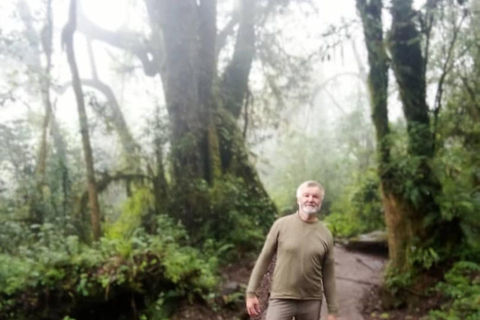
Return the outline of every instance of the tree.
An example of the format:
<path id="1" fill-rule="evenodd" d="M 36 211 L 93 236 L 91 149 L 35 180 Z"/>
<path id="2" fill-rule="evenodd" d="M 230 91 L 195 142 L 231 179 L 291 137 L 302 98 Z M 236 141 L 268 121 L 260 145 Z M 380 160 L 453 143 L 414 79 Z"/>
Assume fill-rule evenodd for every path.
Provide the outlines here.
<path id="1" fill-rule="evenodd" d="M 370 69 L 368 78 L 372 108 L 372 118 L 377 132 L 378 154 L 378 168 L 381 181 L 383 204 L 386 224 L 389 232 L 389 252 L 392 269 L 401 272 L 409 271 L 416 262 L 414 257 L 430 252 L 430 248 L 441 251 L 459 239 L 460 232 L 454 221 L 447 223 L 442 218 L 439 205 L 435 197 L 441 195 L 441 185 L 432 167 L 432 163 L 435 153 L 429 110 L 426 100 L 426 61 L 422 52 L 422 35 L 419 31 L 414 20 L 416 15 L 412 8 L 412 1 L 394 0 L 391 7 L 392 21 L 390 36 L 388 42 L 391 55 L 391 64 L 396 78 L 407 126 L 408 145 L 406 159 L 403 163 L 391 158 L 392 145 L 389 136 L 390 132 L 387 113 L 388 62 L 383 35 L 382 12 L 383 5 L 381 0 L 367 2 L 362 0 L 357 0 L 357 7 L 361 17 L 368 54 Z M 447 240 L 443 237 L 448 223 L 452 237 Z M 433 10 L 434 2 L 429 2 L 427 8 Z"/>
<path id="2" fill-rule="evenodd" d="M 72 82 L 76 98 L 79 117 L 80 129 L 85 160 L 87 171 L 87 179 L 90 211 L 91 215 L 91 221 L 93 233 L 93 237 L 95 241 L 99 240 L 101 235 L 100 218 L 100 208 L 98 200 L 97 186 L 95 178 L 93 158 L 89 134 L 88 119 L 86 114 L 84 97 L 77 65 L 76 63 L 73 38 L 76 28 L 76 24 L 77 4 L 76 0 L 72 0 L 70 6 L 69 15 L 69 19 L 62 32 L 62 42 L 66 49 L 67 56 L 72 76 Z"/>
<path id="3" fill-rule="evenodd" d="M 58 161 L 58 165 L 61 171 L 64 200 L 63 206 L 63 210 L 66 211 L 66 198 L 68 197 L 69 187 L 67 182 L 69 178 L 66 159 L 66 144 L 60 132 L 59 126 L 53 112 L 51 93 L 52 82 L 51 77 L 53 45 L 52 43 L 53 31 L 52 5 L 51 1 L 47 1 L 46 5 L 45 24 L 42 29 L 41 34 L 38 34 L 33 25 L 33 19 L 30 8 L 25 0 L 20 0 L 17 5 L 19 14 L 25 26 L 26 37 L 29 47 L 28 49 L 32 52 L 32 58 L 27 67 L 29 71 L 34 77 L 40 93 L 42 102 L 44 109 L 44 119 L 42 125 L 42 130 L 37 159 L 36 172 L 37 188 L 35 199 L 37 200 L 31 205 L 37 209 L 33 209 L 33 219 L 40 223 L 43 222 L 45 214 L 41 208 L 41 199 L 45 200 L 41 190 L 46 183 L 45 173 L 48 159 L 48 134 L 50 129 Z M 42 55 L 45 55 L 46 65 L 42 66 Z"/>
<path id="4" fill-rule="evenodd" d="M 239 177 L 242 185 L 241 189 L 255 200 L 254 212 L 263 212 L 261 220 L 273 218 L 274 207 L 248 158 L 245 142 L 236 122 L 240 114 L 248 89 L 248 80 L 255 49 L 255 34 L 254 30 L 256 2 L 251 0 L 241 0 L 240 12 L 226 28 L 232 28 L 232 24 L 238 24 L 238 29 L 234 53 L 222 76 L 218 74 L 217 59 L 220 41 L 216 39 L 226 34 L 222 31 L 218 32 L 216 24 L 217 14 L 217 4 L 215 0 L 189 1 L 164 0 L 160 1 L 145 0 L 145 5 L 147 10 L 151 34 L 150 38 L 139 41 L 139 37 L 130 32 L 111 32 L 101 29 L 82 15 L 80 29 L 91 38 L 100 40 L 133 53 L 142 62 L 146 76 L 161 76 L 169 118 L 170 134 L 172 178 L 170 189 L 182 199 L 171 199 L 171 212 L 181 218 L 186 227 L 191 231 L 198 228 L 211 214 L 210 201 L 202 186 L 205 181 L 210 189 L 223 182 L 227 176 Z"/>

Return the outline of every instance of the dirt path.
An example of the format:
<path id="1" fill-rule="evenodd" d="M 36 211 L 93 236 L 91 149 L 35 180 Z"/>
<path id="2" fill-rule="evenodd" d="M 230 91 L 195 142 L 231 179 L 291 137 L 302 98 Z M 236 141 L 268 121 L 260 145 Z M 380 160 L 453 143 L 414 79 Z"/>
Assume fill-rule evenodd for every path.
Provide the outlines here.
<path id="1" fill-rule="evenodd" d="M 343 247 L 335 246 L 335 259 L 337 294 L 340 311 L 341 320 L 364 320 L 361 314 L 362 308 L 362 299 L 364 295 L 371 286 L 380 284 L 382 279 L 383 269 L 385 265 L 386 259 L 382 257 L 356 252 L 346 251 Z M 325 319 L 327 312 L 325 302 L 322 309 L 322 319 Z"/>

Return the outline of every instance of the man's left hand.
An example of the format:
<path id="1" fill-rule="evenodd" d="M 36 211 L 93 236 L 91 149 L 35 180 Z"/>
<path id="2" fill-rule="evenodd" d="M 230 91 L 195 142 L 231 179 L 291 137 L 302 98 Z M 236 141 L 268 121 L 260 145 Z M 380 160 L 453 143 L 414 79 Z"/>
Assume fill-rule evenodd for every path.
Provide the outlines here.
<path id="1" fill-rule="evenodd" d="M 328 320 L 338 320 L 337 316 L 333 314 L 328 314 L 327 319 Z"/>

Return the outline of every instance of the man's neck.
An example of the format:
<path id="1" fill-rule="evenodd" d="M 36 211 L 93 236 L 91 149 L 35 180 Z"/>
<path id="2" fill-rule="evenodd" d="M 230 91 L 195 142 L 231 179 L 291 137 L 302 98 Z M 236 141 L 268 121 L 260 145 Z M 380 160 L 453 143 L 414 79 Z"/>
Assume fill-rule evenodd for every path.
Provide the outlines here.
<path id="1" fill-rule="evenodd" d="M 298 213 L 300 217 L 303 221 L 310 222 L 318 221 L 317 216 L 315 213 L 310 215 L 305 213 L 301 210 L 299 210 Z"/>

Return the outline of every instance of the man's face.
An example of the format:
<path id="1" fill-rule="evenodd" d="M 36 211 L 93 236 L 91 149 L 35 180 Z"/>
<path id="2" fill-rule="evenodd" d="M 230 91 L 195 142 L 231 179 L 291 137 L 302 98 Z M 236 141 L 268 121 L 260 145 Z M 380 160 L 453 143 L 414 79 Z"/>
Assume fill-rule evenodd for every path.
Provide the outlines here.
<path id="1" fill-rule="evenodd" d="M 321 192 L 318 187 L 312 186 L 314 187 L 306 187 L 302 189 L 300 196 L 297 200 L 300 210 L 306 214 L 311 215 L 316 213 L 320 210 L 322 202 L 323 201 Z"/>

